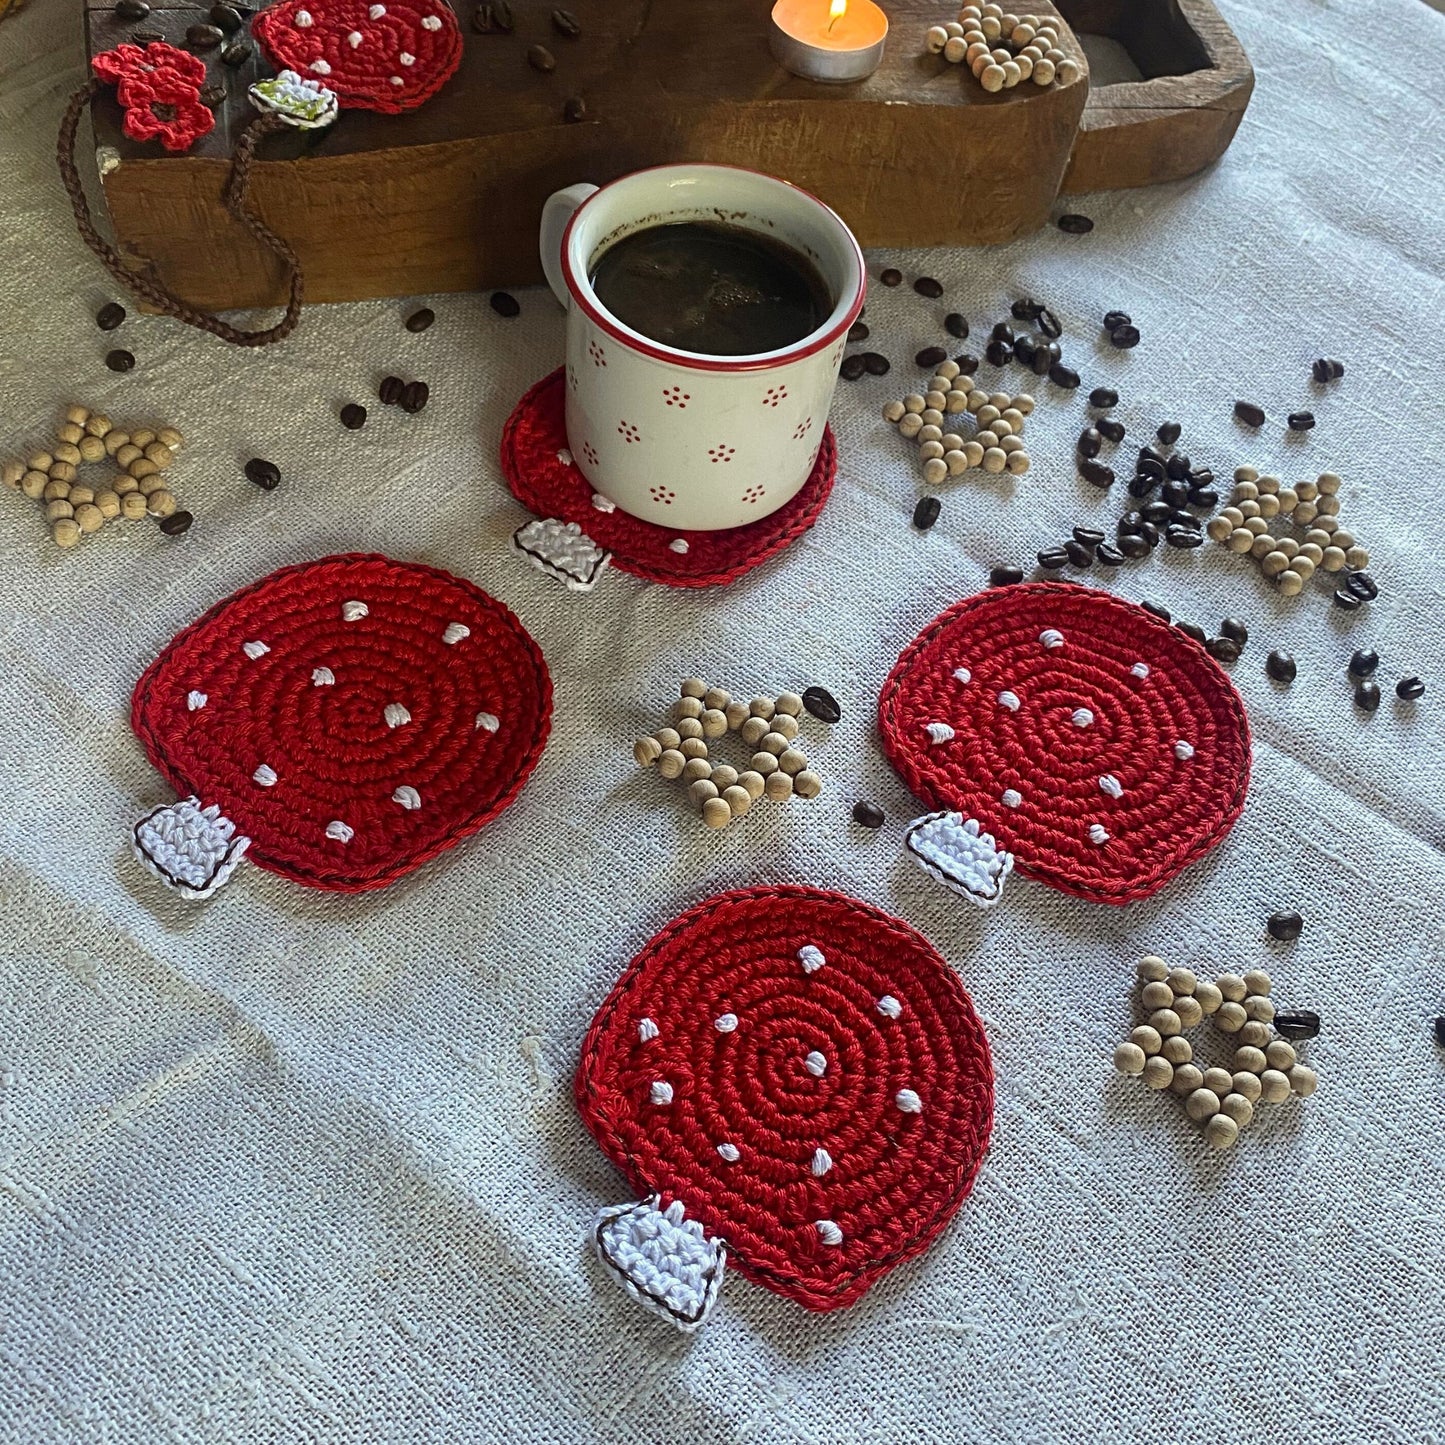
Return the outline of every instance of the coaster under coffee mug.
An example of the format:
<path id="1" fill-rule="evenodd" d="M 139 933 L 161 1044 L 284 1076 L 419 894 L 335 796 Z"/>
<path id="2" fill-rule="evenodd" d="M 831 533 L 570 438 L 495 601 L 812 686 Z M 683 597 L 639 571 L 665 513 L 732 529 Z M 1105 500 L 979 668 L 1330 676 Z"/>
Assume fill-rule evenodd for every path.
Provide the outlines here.
<path id="1" fill-rule="evenodd" d="M 734 581 L 803 535 L 817 520 L 831 492 L 836 473 L 837 453 L 833 432 L 827 427 L 813 469 L 803 487 L 781 508 L 748 525 L 723 530 L 691 531 L 669 528 L 635 518 L 595 493 L 568 450 L 564 413 L 565 369 L 560 369 L 530 388 L 515 408 L 504 427 L 500 460 L 510 491 L 541 520 L 519 528 L 513 543 L 537 566 L 575 590 L 591 590 L 608 564 L 646 580 L 682 587 L 707 587 Z M 550 561 L 538 556 L 549 535 L 565 544 Z"/>

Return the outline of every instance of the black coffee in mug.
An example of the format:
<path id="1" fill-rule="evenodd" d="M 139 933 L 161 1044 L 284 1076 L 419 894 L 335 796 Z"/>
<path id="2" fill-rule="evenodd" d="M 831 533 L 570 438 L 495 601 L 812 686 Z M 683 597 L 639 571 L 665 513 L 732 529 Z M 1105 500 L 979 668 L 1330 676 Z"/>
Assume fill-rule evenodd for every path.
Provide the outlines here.
<path id="1" fill-rule="evenodd" d="M 835 304 L 817 267 L 799 251 L 770 236 L 718 221 L 677 221 L 637 230 L 609 247 L 594 264 L 590 277 L 594 292 L 607 311 L 630 328 L 659 343 L 675 349 L 714 356 L 740 356 L 787 348 L 820 328 Z"/>

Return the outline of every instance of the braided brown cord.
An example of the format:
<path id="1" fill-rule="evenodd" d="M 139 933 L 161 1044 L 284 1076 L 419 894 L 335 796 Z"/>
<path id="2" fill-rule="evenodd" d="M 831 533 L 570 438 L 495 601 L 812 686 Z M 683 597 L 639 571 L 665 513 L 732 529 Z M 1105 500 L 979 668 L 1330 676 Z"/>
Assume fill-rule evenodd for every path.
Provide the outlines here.
<path id="1" fill-rule="evenodd" d="M 256 146 L 267 135 L 287 125 L 276 113 L 262 114 L 243 133 L 236 146 L 229 176 L 222 198 L 227 210 L 286 266 L 289 276 L 289 295 L 284 316 L 272 328 L 249 332 L 232 326 L 212 314 L 192 308 L 158 282 L 127 266 L 117 251 L 96 230 L 74 157 L 76 136 L 81 116 L 105 83 L 94 78 L 74 93 L 62 117 L 57 146 L 57 163 L 82 238 L 115 279 L 160 312 L 239 346 L 258 347 L 281 341 L 291 334 L 299 321 L 305 282 L 300 262 L 289 245 L 248 209 L 249 178 Z"/>

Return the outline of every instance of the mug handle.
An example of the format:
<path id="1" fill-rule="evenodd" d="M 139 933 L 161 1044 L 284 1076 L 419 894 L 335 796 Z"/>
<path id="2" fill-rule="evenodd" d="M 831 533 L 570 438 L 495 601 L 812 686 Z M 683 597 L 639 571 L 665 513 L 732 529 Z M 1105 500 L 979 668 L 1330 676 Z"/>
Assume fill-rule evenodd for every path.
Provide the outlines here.
<path id="1" fill-rule="evenodd" d="M 562 239 L 571 217 L 599 187 L 589 183 L 579 183 L 555 192 L 544 202 L 539 233 L 539 249 L 541 262 L 547 282 L 565 311 L 570 305 L 569 294 L 564 280 L 562 266 Z"/>

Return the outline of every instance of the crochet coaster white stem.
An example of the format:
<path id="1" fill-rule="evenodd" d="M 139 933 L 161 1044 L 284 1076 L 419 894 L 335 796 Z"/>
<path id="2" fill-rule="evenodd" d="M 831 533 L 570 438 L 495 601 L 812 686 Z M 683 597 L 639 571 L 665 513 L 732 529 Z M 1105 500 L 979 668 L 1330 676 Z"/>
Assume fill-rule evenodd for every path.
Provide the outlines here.
<path id="1" fill-rule="evenodd" d="M 1004 883 L 1014 864 L 1013 855 L 997 847 L 994 837 L 982 831 L 976 819 L 965 820 L 958 812 L 941 811 L 928 814 L 914 821 L 906 831 L 904 841 L 906 852 L 934 879 L 979 907 L 990 907 L 1001 897 Z"/>
<path id="2" fill-rule="evenodd" d="M 663 1317 L 687 1334 L 699 1328 L 715 1303 L 725 1271 L 726 1249 L 721 1241 L 705 1239 L 700 1222 L 685 1219 L 683 1203 L 676 1200 L 660 1211 L 658 1195 L 647 1200 L 603 1209 L 595 1217 L 594 1236 L 598 1257 L 629 1295 L 649 1311 Z"/>
<path id="3" fill-rule="evenodd" d="M 220 814 L 218 806 L 202 807 L 198 798 L 191 796 L 174 804 L 157 807 L 138 821 L 133 830 L 132 846 L 138 860 L 163 883 L 190 900 L 208 898 L 224 885 L 241 861 L 252 840 L 237 833 L 231 821 Z"/>

